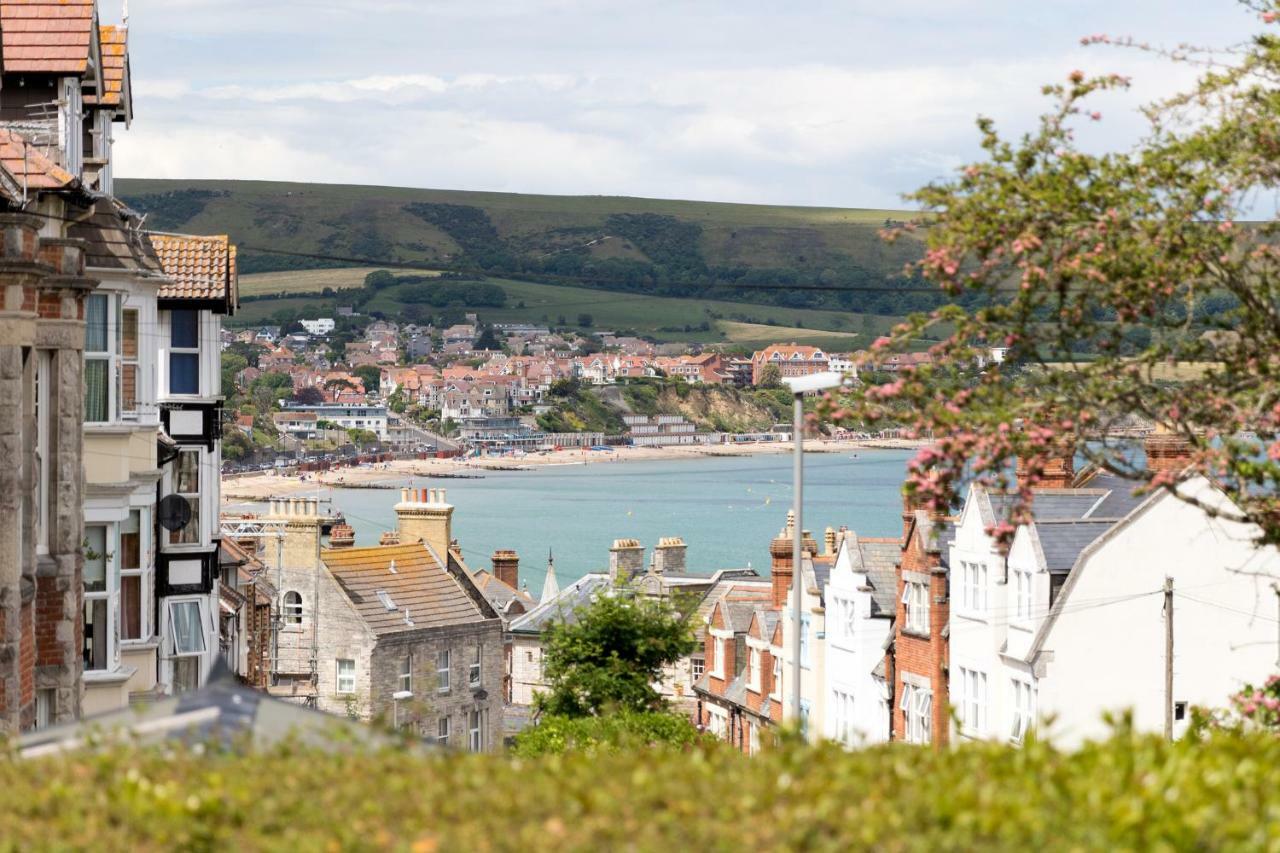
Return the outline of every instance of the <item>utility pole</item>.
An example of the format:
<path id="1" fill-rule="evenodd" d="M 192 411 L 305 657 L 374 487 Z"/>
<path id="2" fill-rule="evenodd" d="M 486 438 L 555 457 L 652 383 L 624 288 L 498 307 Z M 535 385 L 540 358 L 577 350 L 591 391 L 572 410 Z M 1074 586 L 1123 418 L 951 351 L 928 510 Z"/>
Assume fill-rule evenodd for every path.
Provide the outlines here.
<path id="1" fill-rule="evenodd" d="M 1173 666 L 1174 638 L 1173 581 L 1172 577 L 1166 576 L 1164 586 L 1165 651 L 1165 737 L 1169 740 L 1173 740 L 1174 701 L 1173 696 L 1174 671 Z"/>

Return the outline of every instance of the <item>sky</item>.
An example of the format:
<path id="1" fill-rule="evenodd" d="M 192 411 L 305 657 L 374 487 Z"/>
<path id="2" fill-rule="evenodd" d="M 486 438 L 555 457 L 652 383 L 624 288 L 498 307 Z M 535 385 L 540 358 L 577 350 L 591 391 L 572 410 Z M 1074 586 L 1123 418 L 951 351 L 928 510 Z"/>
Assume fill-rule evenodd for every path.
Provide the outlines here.
<path id="1" fill-rule="evenodd" d="M 117 174 L 123 177 L 260 179 L 559 194 L 622 195 L 757 203 L 879 208 L 905 207 L 902 195 L 979 157 L 974 118 L 990 115 L 1006 133 L 1024 132 L 1047 105 L 1038 88 L 1075 70 L 1132 75 L 1132 92 L 1100 99 L 1101 121 L 1082 128 L 1084 145 L 1125 146 L 1142 130 L 1135 106 L 1190 84 L 1193 71 L 1132 50 L 1079 44 L 1087 34 L 1131 35 L 1153 43 L 1222 45 L 1238 42 L 1258 27 L 1256 16 L 1229 0 L 682 0 L 135 0 L 128 9 L 135 122 L 115 134 Z M 100 0 L 102 21 L 119 21 L 122 0 Z"/>

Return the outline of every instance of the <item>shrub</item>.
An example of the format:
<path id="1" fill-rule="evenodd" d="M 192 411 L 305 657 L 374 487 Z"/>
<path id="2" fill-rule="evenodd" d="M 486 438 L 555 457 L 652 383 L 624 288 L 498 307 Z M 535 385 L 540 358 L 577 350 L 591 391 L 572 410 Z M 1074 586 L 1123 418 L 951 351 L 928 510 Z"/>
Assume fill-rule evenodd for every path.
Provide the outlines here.
<path id="1" fill-rule="evenodd" d="M 688 720 L 675 714 L 662 712 L 642 713 L 624 711 L 595 717 L 544 716 L 537 725 L 521 733 L 516 739 L 513 749 L 514 755 L 526 757 L 580 750 L 613 752 L 657 746 L 688 747 L 707 739 Z"/>

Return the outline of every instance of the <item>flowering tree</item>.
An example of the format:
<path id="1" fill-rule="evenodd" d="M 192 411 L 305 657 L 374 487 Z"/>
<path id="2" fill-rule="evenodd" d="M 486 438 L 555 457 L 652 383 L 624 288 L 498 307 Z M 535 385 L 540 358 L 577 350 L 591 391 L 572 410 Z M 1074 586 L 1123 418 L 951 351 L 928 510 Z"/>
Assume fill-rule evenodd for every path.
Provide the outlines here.
<path id="1" fill-rule="evenodd" d="M 1135 457 L 1129 445 L 1114 438 L 1119 426 L 1136 418 L 1188 443 L 1194 469 L 1219 481 L 1247 520 L 1259 524 L 1264 541 L 1280 544 L 1280 383 L 1280 242 L 1275 221 L 1245 222 L 1280 186 L 1280 1 L 1243 3 L 1259 19 L 1259 33 L 1244 46 L 1220 52 L 1161 49 L 1104 36 L 1086 36 L 1085 44 L 1118 43 L 1204 69 L 1194 89 L 1144 108 L 1149 126 L 1142 142 L 1126 150 L 1089 153 L 1076 143 L 1076 129 L 1104 117 L 1092 106 L 1103 93 L 1128 87 L 1127 78 L 1074 71 L 1043 90 L 1053 105 L 1034 130 L 1015 142 L 1002 137 L 990 119 L 978 120 L 985 159 L 910 196 L 929 214 L 913 226 L 926 236 L 927 252 L 915 268 L 957 302 L 982 306 L 966 310 L 956 303 L 910 319 L 873 345 L 865 361 L 873 363 L 922 339 L 935 339 L 933 363 L 902 371 L 894 381 L 825 400 L 819 415 L 850 425 L 896 421 L 936 440 L 911 463 L 907 489 L 922 504 L 942 511 L 951 505 L 961 483 L 971 479 L 1011 489 L 1014 460 L 1023 464 L 1012 524 L 1025 519 L 1034 483 L 1056 455 L 1075 452 L 1147 489 L 1173 487 L 1173 478 Z M 1006 544 L 1015 528 L 1007 522 L 992 531 Z M 988 362 L 993 348 L 1008 348 L 1003 363 Z"/>
<path id="2" fill-rule="evenodd" d="M 1273 675 L 1261 686 L 1246 685 L 1239 693 L 1232 697 L 1232 706 L 1244 722 L 1273 731 L 1280 730 L 1280 676 Z"/>

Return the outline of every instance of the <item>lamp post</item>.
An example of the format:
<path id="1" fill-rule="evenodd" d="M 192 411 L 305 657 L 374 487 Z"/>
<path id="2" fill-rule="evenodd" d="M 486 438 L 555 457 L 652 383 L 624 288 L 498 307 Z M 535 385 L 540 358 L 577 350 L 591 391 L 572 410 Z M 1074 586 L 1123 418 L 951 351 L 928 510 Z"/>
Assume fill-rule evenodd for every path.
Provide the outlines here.
<path id="1" fill-rule="evenodd" d="M 790 644 L 792 649 L 790 696 L 793 712 L 803 727 L 801 708 L 801 628 L 803 604 L 802 574 L 803 528 L 802 509 L 803 497 L 803 395 L 812 393 L 834 389 L 842 385 L 845 378 L 842 374 L 834 372 L 822 372 L 805 376 L 789 377 L 783 380 L 793 394 L 793 506 L 794 526 L 793 530 Z"/>

